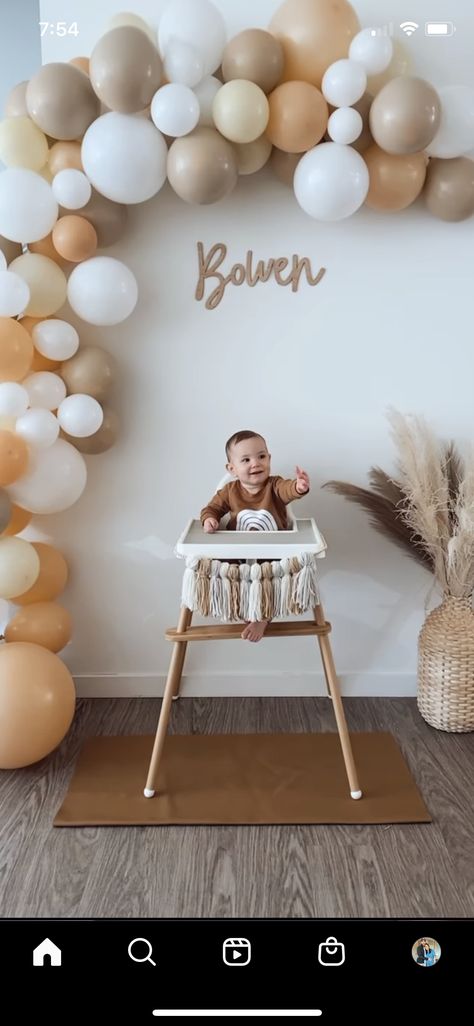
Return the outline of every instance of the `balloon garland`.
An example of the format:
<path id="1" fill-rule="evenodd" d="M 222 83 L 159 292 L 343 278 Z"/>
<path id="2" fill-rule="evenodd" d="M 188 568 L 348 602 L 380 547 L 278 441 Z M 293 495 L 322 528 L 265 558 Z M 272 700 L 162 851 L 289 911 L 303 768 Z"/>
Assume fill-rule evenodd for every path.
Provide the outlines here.
<path id="1" fill-rule="evenodd" d="M 97 252 L 117 241 L 126 229 L 127 205 L 145 202 L 159 193 L 166 180 L 185 203 L 209 204 L 220 201 L 236 187 L 240 175 L 254 174 L 268 162 L 279 179 L 292 187 L 298 204 L 311 218 L 331 222 L 353 216 L 364 204 L 377 211 L 402 211 L 423 194 L 429 212 L 446 221 L 462 221 L 474 214 L 474 163 L 464 155 L 474 148 L 474 90 L 462 85 L 435 90 L 430 83 L 407 73 L 407 59 L 377 27 L 361 28 L 354 8 L 345 0 L 284 0 L 266 30 L 248 28 L 227 42 L 223 17 L 209 0 L 172 0 L 164 10 L 156 39 L 152 29 L 138 15 L 117 14 L 89 57 L 48 64 L 10 91 L 0 129 L 0 158 L 6 168 L 0 174 L 0 598 L 19 607 L 6 626 L 0 653 L 0 767 L 27 765 L 48 754 L 63 739 L 74 714 L 74 688 L 71 676 L 57 655 L 71 638 L 71 617 L 56 600 L 67 583 L 67 563 L 55 547 L 19 538 L 32 516 L 64 511 L 77 501 L 87 484 L 86 454 L 102 454 L 114 444 L 118 429 L 117 415 L 105 404 L 115 362 L 100 347 L 81 345 L 78 331 L 58 313 L 66 300 L 86 324 L 110 326 L 124 321 L 135 308 L 139 292 L 134 275 L 122 261 Z"/>

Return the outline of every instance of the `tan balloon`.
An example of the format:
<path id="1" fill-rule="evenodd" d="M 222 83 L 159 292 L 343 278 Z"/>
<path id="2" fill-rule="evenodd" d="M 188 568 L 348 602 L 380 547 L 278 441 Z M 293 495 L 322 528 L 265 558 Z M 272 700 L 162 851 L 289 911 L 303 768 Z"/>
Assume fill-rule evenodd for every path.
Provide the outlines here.
<path id="1" fill-rule="evenodd" d="M 236 79 L 223 85 L 216 94 L 212 106 L 212 115 L 216 127 L 223 136 L 233 142 L 240 143 L 250 143 L 262 135 L 267 126 L 269 114 L 269 104 L 264 92 L 256 84 L 240 79 Z"/>
<path id="2" fill-rule="evenodd" d="M 109 449 L 115 444 L 119 431 L 119 420 L 117 414 L 107 406 L 103 406 L 103 413 L 104 415 L 102 425 L 96 433 L 87 437 L 73 437 L 62 431 L 60 435 L 75 446 L 82 454 L 93 455 L 101 454 Z"/>
<path id="3" fill-rule="evenodd" d="M 272 144 L 266 136 L 262 135 L 258 140 L 245 144 L 235 144 L 234 147 L 236 153 L 238 170 L 239 175 L 249 175 L 254 173 L 261 169 L 269 159 L 272 149 Z"/>
<path id="4" fill-rule="evenodd" d="M 60 375 L 66 384 L 69 394 L 86 394 L 100 401 L 105 398 L 115 377 L 116 361 L 109 353 L 99 347 L 87 346 L 81 346 L 77 353 L 70 359 L 61 364 Z"/>
<path id="5" fill-rule="evenodd" d="M 37 317 L 45 317 L 58 311 L 65 301 L 67 293 L 67 281 L 63 271 L 56 263 L 47 257 L 36 253 L 26 253 L 12 262 L 10 269 L 21 276 L 28 284 L 30 291 L 30 299 L 25 311 L 26 315 Z"/>
<path id="6" fill-rule="evenodd" d="M 466 157 L 458 157 L 451 159 L 442 159 L 434 158 L 430 160 L 424 194 L 428 208 L 433 215 L 449 222 L 460 222 L 474 215 L 474 161 Z"/>
<path id="7" fill-rule="evenodd" d="M 370 109 L 373 101 L 373 97 L 370 93 L 366 92 L 357 103 L 352 106 L 361 114 L 363 121 L 363 128 L 359 137 L 351 144 L 352 148 L 363 154 L 373 143 L 373 138 L 370 129 Z"/>
<path id="8" fill-rule="evenodd" d="M 423 153 L 404 155 L 395 155 L 387 153 L 374 144 L 364 152 L 364 159 L 368 167 L 370 182 L 366 203 L 372 209 L 382 211 L 398 211 L 407 207 L 416 200 L 423 188 L 425 180 L 428 161 L 428 157 Z"/>
<path id="9" fill-rule="evenodd" d="M 106 198 L 92 189 L 91 197 L 87 204 L 81 209 L 81 215 L 87 219 L 93 226 L 97 234 L 98 246 L 102 248 L 112 245 L 122 238 L 127 224 L 128 210 L 126 206 Z"/>
<path id="10" fill-rule="evenodd" d="M 13 536 L 19 534 L 27 527 L 30 522 L 32 517 L 31 513 L 12 503 L 11 508 L 11 514 L 9 522 L 3 531 L 1 536 Z"/>
<path id="11" fill-rule="evenodd" d="M 70 265 L 69 261 L 64 259 L 58 252 L 54 245 L 52 233 L 37 242 L 28 244 L 28 251 L 45 256 L 52 260 L 65 270 L 69 269 Z"/>
<path id="12" fill-rule="evenodd" d="M 4 255 L 8 265 L 13 260 L 22 253 L 22 248 L 21 244 L 6 239 L 0 235 L 0 250 Z"/>
<path id="13" fill-rule="evenodd" d="M 149 104 L 161 84 L 162 74 L 162 62 L 157 50 L 144 31 L 132 25 L 125 25 L 113 29 L 100 38 L 90 56 L 90 79 L 96 94 L 109 109 L 124 113 L 133 113 L 141 111 Z"/>
<path id="14" fill-rule="evenodd" d="M 225 48 L 222 63 L 223 78 L 225 82 L 235 79 L 243 79 L 251 81 L 261 88 L 264 93 L 268 93 L 278 85 L 281 80 L 283 72 L 284 57 L 282 44 L 270 32 L 259 29 L 248 29 L 241 32 L 228 42 Z"/>
<path id="15" fill-rule="evenodd" d="M 213 128 L 201 126 L 186 136 L 175 140 L 169 149 L 167 168 L 170 185 L 179 196 L 188 203 L 209 204 L 220 200 L 230 193 L 237 183 L 238 175 L 236 155 L 232 145 Z"/>
<path id="16" fill-rule="evenodd" d="M 28 84 L 28 79 L 19 83 L 12 88 L 7 95 L 4 106 L 4 113 L 6 117 L 28 116 L 28 112 L 26 104 L 26 92 Z"/>
<path id="17" fill-rule="evenodd" d="M 58 604 L 51 602 L 38 602 L 23 607 L 14 615 L 5 628 L 4 635 L 7 643 L 28 642 L 40 645 L 55 653 L 61 651 L 71 639 L 72 633 L 72 618 L 69 612 Z"/>
<path id="18" fill-rule="evenodd" d="M 28 766 L 43 758 L 56 748 L 67 732 L 73 719 L 75 706 L 75 687 L 70 673 L 59 657 L 45 648 L 29 643 L 19 642 L 0 646 L 0 721 L 2 725 L 0 736 L 0 768 L 13 769 Z"/>
<path id="19" fill-rule="evenodd" d="M 36 551 L 31 543 L 25 540 L 14 537 L 2 537 L 0 541 L 0 597 L 7 599 L 15 599 L 24 590 L 33 586 L 38 577 L 40 566 L 40 562 Z"/>
<path id="20" fill-rule="evenodd" d="M 0 317 L 0 382 L 9 381 L 19 382 L 25 377 L 29 370 L 33 357 L 33 343 L 27 330 L 17 321 L 13 319 Z"/>
<path id="21" fill-rule="evenodd" d="M 28 117 L 17 116 L 6 118 L 0 122 L 0 160 L 8 167 L 22 167 L 37 171 L 43 168 L 48 158 L 48 146 L 46 137 L 39 127 Z"/>
<path id="22" fill-rule="evenodd" d="M 5 430 L 0 430 L 0 486 L 10 485 L 25 473 L 28 465 L 28 447 L 22 438 L 11 431 Z"/>
<path id="23" fill-rule="evenodd" d="M 69 63 L 75 67 L 79 68 L 81 71 L 87 75 L 89 75 L 89 58 L 85 56 L 78 56 L 70 59 Z"/>
<path id="24" fill-rule="evenodd" d="M 327 128 L 328 116 L 328 106 L 321 92 L 315 86 L 303 81 L 291 81 L 279 85 L 269 96 L 270 115 L 266 133 L 275 147 L 290 153 L 303 153 L 317 144 L 322 138 Z"/>
<path id="25" fill-rule="evenodd" d="M 406 45 L 396 39 L 392 39 L 393 55 L 389 66 L 384 72 L 376 76 L 372 76 L 368 78 L 368 90 L 374 97 L 380 91 L 387 82 L 394 78 L 405 75 L 410 74 L 413 66 L 413 62 L 412 57 Z"/>
<path id="26" fill-rule="evenodd" d="M 39 573 L 33 585 L 23 592 L 15 597 L 15 604 L 24 606 L 33 603 L 53 600 L 62 593 L 66 585 L 68 576 L 68 569 L 66 561 L 61 552 L 46 543 L 34 542 L 32 543 L 39 560 Z"/>
<path id="27" fill-rule="evenodd" d="M 52 239 L 55 248 L 61 257 L 68 261 L 76 263 L 89 258 L 95 254 L 97 247 L 97 234 L 91 223 L 83 217 L 76 215 L 66 215 L 58 220 L 53 228 Z"/>
<path id="28" fill-rule="evenodd" d="M 0 488 L 0 534 L 4 533 L 11 519 L 12 511 L 12 505 L 10 497 L 4 488 Z"/>
<path id="29" fill-rule="evenodd" d="M 57 142 L 50 149 L 48 163 L 53 177 L 62 170 L 71 168 L 83 171 L 83 167 L 81 157 L 81 145 L 77 142 Z"/>
<path id="30" fill-rule="evenodd" d="M 66 140 L 77 140 L 83 135 L 91 123 L 100 115 L 100 102 L 93 90 L 89 78 L 81 71 L 69 63 L 53 63 L 46 64 L 33 76 L 27 86 L 26 99 L 29 116 L 48 135 L 55 139 Z"/>
<path id="31" fill-rule="evenodd" d="M 284 52 L 284 62 L 283 81 L 301 80 L 320 87 L 324 73 L 330 65 L 340 58 L 347 58 L 350 42 L 360 29 L 360 25 L 356 12 L 346 0 L 286 0 L 275 12 L 269 26 L 270 32 L 281 41 Z"/>
<path id="32" fill-rule="evenodd" d="M 294 173 L 301 158 L 301 153 L 294 153 L 286 152 L 273 146 L 270 162 L 272 169 L 279 180 L 289 187 L 293 186 Z"/>
<path id="33" fill-rule="evenodd" d="M 370 111 L 370 129 L 375 142 L 386 152 L 396 154 L 406 154 L 419 152 L 428 146 L 434 137 L 439 127 L 441 115 L 441 105 L 437 93 L 429 83 L 416 77 L 407 76 L 394 79 L 387 83 L 374 99 Z"/>

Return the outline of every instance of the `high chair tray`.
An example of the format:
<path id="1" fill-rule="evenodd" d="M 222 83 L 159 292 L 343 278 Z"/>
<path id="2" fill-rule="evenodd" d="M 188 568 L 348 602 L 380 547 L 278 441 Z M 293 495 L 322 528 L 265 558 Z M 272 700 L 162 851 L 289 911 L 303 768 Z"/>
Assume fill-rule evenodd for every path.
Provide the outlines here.
<path id="1" fill-rule="evenodd" d="M 181 556 L 199 556 L 205 558 L 235 559 L 242 558 L 280 559 L 286 557 L 297 556 L 302 553 L 310 553 L 320 557 L 325 557 L 327 546 L 313 518 L 295 519 L 294 527 L 290 530 L 262 532 L 250 531 L 231 531 L 223 529 L 211 534 L 205 533 L 199 520 L 191 520 L 177 542 L 175 552 Z"/>

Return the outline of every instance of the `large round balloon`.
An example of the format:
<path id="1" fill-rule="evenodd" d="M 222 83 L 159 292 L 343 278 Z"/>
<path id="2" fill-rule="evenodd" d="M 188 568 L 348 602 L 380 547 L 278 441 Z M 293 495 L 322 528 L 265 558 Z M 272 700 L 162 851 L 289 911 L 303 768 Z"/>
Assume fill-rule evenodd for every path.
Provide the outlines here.
<path id="1" fill-rule="evenodd" d="M 328 119 L 328 106 L 319 89 L 309 83 L 300 81 L 293 81 L 280 84 L 268 97 L 270 113 L 266 134 L 274 146 L 283 151 L 294 153 L 307 151 L 318 143 L 325 133 Z"/>
<path id="2" fill-rule="evenodd" d="M 399 211 L 409 206 L 418 197 L 422 190 L 425 182 L 428 159 L 423 152 L 414 154 L 402 155 L 395 155 L 387 153 L 374 144 L 363 155 L 369 171 L 370 185 L 366 201 L 367 206 L 375 210 L 384 211 Z"/>
<path id="3" fill-rule="evenodd" d="M 241 32 L 228 42 L 225 48 L 222 63 L 222 69 L 223 77 L 226 82 L 236 79 L 243 79 L 253 82 L 262 89 L 264 93 L 268 93 L 280 83 L 283 71 L 284 58 L 282 44 L 269 32 L 254 27 Z"/>
<path id="4" fill-rule="evenodd" d="M 369 173 L 364 160 L 351 146 L 344 146 L 334 143 L 323 143 L 311 150 L 302 157 L 296 169 L 294 179 L 294 188 L 297 201 L 306 213 L 318 220 L 327 221 L 336 221 L 350 216 L 364 203 L 369 187 Z"/>
<path id="5" fill-rule="evenodd" d="M 70 673 L 58 656 L 43 647 L 25 642 L 16 642 L 1 646 L 0 653 L 0 768 L 7 769 L 25 767 L 42 759 L 56 748 L 65 736 L 72 722 L 75 706 L 75 687 Z"/>
<path id="6" fill-rule="evenodd" d="M 238 172 L 236 156 L 232 145 L 213 128 L 203 126 L 197 128 L 189 135 L 173 142 L 168 153 L 168 177 L 173 190 L 186 202 L 200 204 L 210 204 L 220 200 L 231 192 L 238 180 Z"/>
<path id="7" fill-rule="evenodd" d="M 213 115 L 215 126 L 224 137 L 235 143 L 249 143 L 260 137 L 267 127 L 269 115 L 269 103 L 263 90 L 252 82 L 241 79 L 235 79 L 225 84 L 217 93 L 213 103 Z"/>
<path id="8" fill-rule="evenodd" d="M 9 487 L 9 493 L 14 502 L 34 513 L 57 513 L 69 508 L 79 499 L 86 485 L 87 473 L 86 466 L 82 456 L 71 444 L 60 438 L 51 446 L 44 449 L 30 450 L 30 465 L 27 473 Z"/>
<path id="9" fill-rule="evenodd" d="M 101 402 L 106 397 L 115 378 L 116 362 L 110 354 L 99 347 L 89 346 L 82 346 L 73 357 L 62 364 L 60 372 L 70 394 L 88 394 Z"/>
<path id="10" fill-rule="evenodd" d="M 37 644 L 55 653 L 61 651 L 71 639 L 72 633 L 72 619 L 70 613 L 64 608 L 56 603 L 50 602 L 36 602 L 21 608 L 10 620 L 5 629 L 4 634 L 7 643 L 26 642 Z"/>
<path id="11" fill-rule="evenodd" d="M 139 28 L 129 25 L 114 28 L 99 39 L 91 53 L 89 71 L 91 83 L 96 94 L 110 110 L 125 113 L 139 112 L 149 105 L 154 94 L 160 85 L 162 76 L 162 63 L 156 48 L 145 33 Z"/>
<path id="12" fill-rule="evenodd" d="M 142 202 L 150 198 L 160 190 L 166 179 L 167 146 L 162 135 L 151 122 L 136 116 L 114 112 L 110 112 L 98 118 L 86 132 L 82 145 L 82 160 L 85 172 L 94 187 L 105 196 L 119 203 L 130 204 Z M 87 206 L 82 212 L 87 218 Z"/>
<path id="13" fill-rule="evenodd" d="M 397 78 L 387 83 L 373 101 L 370 112 L 370 127 L 374 140 L 381 149 L 394 154 L 406 154 L 419 152 L 427 147 L 438 131 L 441 115 L 441 106 L 438 94 L 428 82 L 411 76 Z"/>
<path id="14" fill-rule="evenodd" d="M 347 0 L 286 0 L 275 12 L 270 23 L 270 32 L 280 40 L 284 51 L 284 63 L 283 80 L 302 80 L 320 87 L 323 75 L 327 68 L 337 60 L 346 57 L 352 39 L 358 33 L 360 26 L 356 12 Z"/>
<path id="15" fill-rule="evenodd" d="M 0 384 L 0 416 L 21 417 L 27 410 L 29 403 L 29 398 L 27 390 L 17 382 L 5 381 Z"/>
<path id="16" fill-rule="evenodd" d="M 431 159 L 427 174 L 427 179 L 424 194 L 428 208 L 433 215 L 449 222 L 458 222 L 471 217 L 474 213 L 474 161 L 464 157 L 449 159 Z"/>
<path id="17" fill-rule="evenodd" d="M 204 75 L 210 75 L 220 66 L 226 38 L 226 31 L 223 16 L 209 0 L 170 0 L 164 10 L 159 23 L 159 47 L 162 57 L 166 57 L 168 49 L 177 41 L 189 44 L 196 49 L 203 59 Z"/>
<path id="18" fill-rule="evenodd" d="M 14 242 L 27 243 L 42 239 L 52 230 L 58 215 L 58 205 L 54 197 L 51 187 L 37 172 L 22 168 L 8 168 L 0 174 L 0 233 Z"/>
<path id="19" fill-rule="evenodd" d="M 29 287 L 30 293 L 30 299 L 25 311 L 27 315 L 37 317 L 47 317 L 59 310 L 66 300 L 67 290 L 67 281 L 63 270 L 51 259 L 42 255 L 28 252 L 12 261 L 9 269 L 20 275 Z"/>
<path id="20" fill-rule="evenodd" d="M 99 325 L 113 325 L 123 322 L 132 312 L 138 299 L 138 286 L 132 271 L 122 262 L 112 257 L 98 256 L 84 262 L 75 267 L 69 278 L 67 290 L 68 300 L 75 313 L 88 323 Z"/>
<path id="21" fill-rule="evenodd" d="M 26 92 L 26 101 L 30 118 L 48 135 L 57 140 L 75 140 L 81 137 L 92 122 L 98 117 L 100 110 L 100 102 L 92 87 L 89 79 L 82 71 L 68 63 L 53 63 L 46 63 L 30 80 Z"/>
<path id="22" fill-rule="evenodd" d="M 459 85 L 457 86 L 448 86 L 438 91 L 441 104 L 441 120 L 437 133 L 427 149 L 429 155 L 445 159 L 461 156 L 474 148 L 474 88 Z"/>
<path id="23" fill-rule="evenodd" d="M 29 117 L 10 117 L 0 122 L 0 160 L 7 166 L 17 166 L 37 171 L 43 168 L 48 158 L 48 143 L 45 135 Z"/>
<path id="24" fill-rule="evenodd" d="M 59 423 L 53 412 L 43 407 L 37 407 L 35 408 L 27 409 L 25 413 L 16 420 L 15 429 L 15 433 L 25 441 L 28 445 L 40 448 L 47 448 L 54 444 L 59 434 Z"/>
<path id="25" fill-rule="evenodd" d="M 41 542 L 33 542 L 32 544 L 38 556 L 40 565 L 39 574 L 33 586 L 26 591 L 15 597 L 15 604 L 24 606 L 35 603 L 54 600 L 64 591 L 68 578 L 68 567 L 63 554 L 52 546 Z"/>
<path id="26" fill-rule="evenodd" d="M 39 575 L 40 563 L 38 555 L 31 543 L 23 539 L 3 536 L 0 540 L 0 597 L 11 600 L 33 586 Z"/>
<path id="27" fill-rule="evenodd" d="M 24 378 L 30 368 L 33 357 L 33 345 L 30 335 L 22 324 L 9 318 L 0 318 L 0 381 L 12 381 L 19 382 Z"/>

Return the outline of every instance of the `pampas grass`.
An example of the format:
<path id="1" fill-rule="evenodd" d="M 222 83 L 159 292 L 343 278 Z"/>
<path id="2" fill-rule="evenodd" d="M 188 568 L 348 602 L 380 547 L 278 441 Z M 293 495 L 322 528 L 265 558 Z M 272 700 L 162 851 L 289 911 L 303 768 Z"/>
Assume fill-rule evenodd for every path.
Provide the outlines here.
<path id="1" fill-rule="evenodd" d="M 405 416 L 393 409 L 387 413 L 397 454 L 395 477 L 376 467 L 371 468 L 368 475 L 371 488 L 366 489 L 341 481 L 329 481 L 324 486 L 365 508 L 373 527 L 432 572 L 444 596 L 471 598 L 474 590 L 474 450 L 471 446 L 464 460 L 453 442 L 447 445 L 440 442 L 424 419 L 416 416 Z"/>

